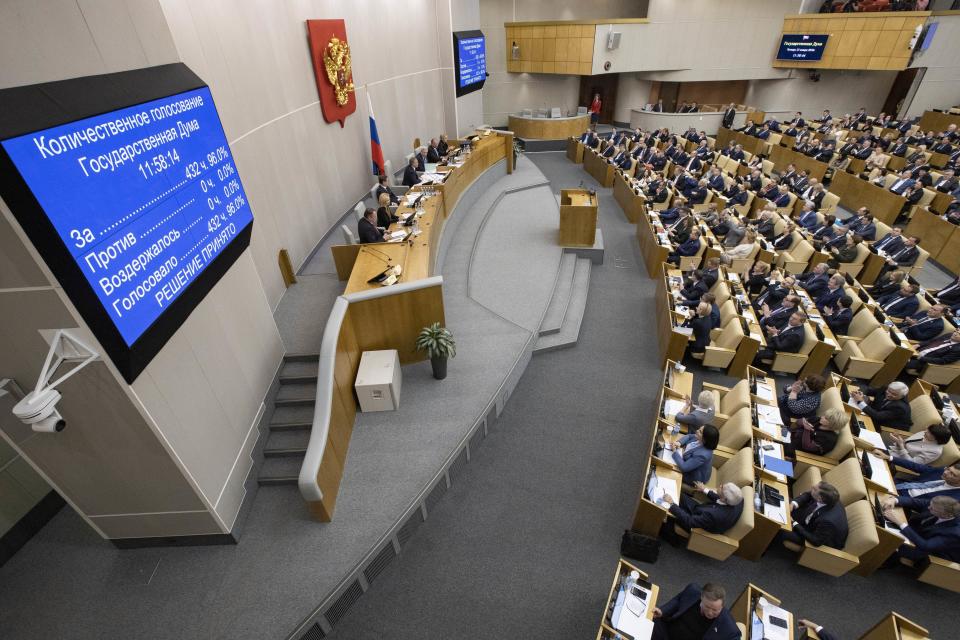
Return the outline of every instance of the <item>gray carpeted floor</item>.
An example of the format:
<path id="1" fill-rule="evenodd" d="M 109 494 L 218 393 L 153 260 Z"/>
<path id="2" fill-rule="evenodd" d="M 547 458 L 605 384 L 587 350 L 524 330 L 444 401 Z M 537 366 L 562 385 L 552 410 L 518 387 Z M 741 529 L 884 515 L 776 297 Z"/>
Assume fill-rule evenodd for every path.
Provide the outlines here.
<path id="1" fill-rule="evenodd" d="M 618 555 L 619 537 L 632 516 L 651 427 L 652 406 L 661 376 L 652 324 L 654 285 L 638 266 L 634 234 L 608 189 L 600 189 L 600 220 L 608 250 L 605 263 L 593 269 L 590 296 L 578 346 L 535 357 L 493 430 L 458 483 L 438 505 L 404 552 L 335 627 L 333 638 L 594 638 Z M 782 598 L 787 609 L 830 626 L 841 638 L 856 638 L 888 611 L 895 610 L 929 627 L 933 638 L 954 638 L 949 608 L 960 603 L 958 596 L 917 583 L 899 571 L 882 571 L 867 579 L 853 575 L 835 579 L 798 567 L 786 552 L 774 548 L 758 564 L 735 558 L 722 563 L 664 545 L 658 564 L 646 567 L 666 598 L 691 581 L 719 580 L 734 598 L 750 581 Z M 580 182 L 597 185 L 560 152 L 529 155 L 551 181 L 554 192 Z"/>

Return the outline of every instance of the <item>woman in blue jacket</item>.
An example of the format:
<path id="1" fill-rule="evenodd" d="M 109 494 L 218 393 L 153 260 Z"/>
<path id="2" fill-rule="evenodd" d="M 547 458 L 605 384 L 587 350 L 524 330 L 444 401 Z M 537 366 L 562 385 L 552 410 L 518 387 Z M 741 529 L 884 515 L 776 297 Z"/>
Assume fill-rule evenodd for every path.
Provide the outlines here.
<path id="1" fill-rule="evenodd" d="M 707 424 L 700 427 L 695 433 L 686 435 L 679 440 L 672 456 L 675 463 L 683 474 L 682 483 L 692 487 L 698 482 L 708 483 L 711 474 L 713 450 L 717 447 L 719 439 L 719 431 L 715 426 Z"/>

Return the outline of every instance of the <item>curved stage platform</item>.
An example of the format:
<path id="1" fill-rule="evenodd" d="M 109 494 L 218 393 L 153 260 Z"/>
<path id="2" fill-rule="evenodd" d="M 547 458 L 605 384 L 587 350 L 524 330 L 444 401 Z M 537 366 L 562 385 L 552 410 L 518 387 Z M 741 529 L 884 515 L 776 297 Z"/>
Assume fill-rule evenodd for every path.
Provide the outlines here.
<path id="1" fill-rule="evenodd" d="M 555 288 L 570 259 L 557 244 L 558 205 L 544 175 L 523 156 L 509 176 L 503 160 L 489 169 L 462 195 L 445 228 L 437 260 L 442 275 L 447 325 L 457 338 L 457 357 L 450 361 L 447 380 L 433 381 L 428 362 L 404 366 L 401 409 L 388 413 L 358 414 L 333 522 L 321 524 L 310 519 L 295 487 L 261 487 L 253 500 L 238 545 L 229 547 L 155 548 L 119 551 L 97 537 L 72 511 L 63 511 L 3 569 L 0 585 L 5 638 L 62 637 L 125 637 L 148 627 L 153 638 L 211 637 L 322 638 L 401 550 L 450 487 L 496 419 L 529 362 L 553 297 Z M 53 615 L 36 616 L 36 610 L 62 609 Z"/>

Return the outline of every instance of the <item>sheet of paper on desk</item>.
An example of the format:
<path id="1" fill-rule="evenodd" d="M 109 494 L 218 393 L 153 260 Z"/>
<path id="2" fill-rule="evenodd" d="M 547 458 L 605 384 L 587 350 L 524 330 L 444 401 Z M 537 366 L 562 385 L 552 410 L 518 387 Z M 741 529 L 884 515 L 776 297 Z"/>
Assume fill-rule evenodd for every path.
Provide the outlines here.
<path id="1" fill-rule="evenodd" d="M 692 335 L 693 329 L 690 327 L 676 327 L 674 330 L 681 334 L 689 336 L 690 335 Z"/>
<path id="2" fill-rule="evenodd" d="M 786 522 L 785 502 L 778 507 L 771 505 L 768 503 L 764 503 L 763 508 L 764 515 L 771 520 L 782 524 Z"/>
<path id="3" fill-rule="evenodd" d="M 628 611 L 625 606 L 620 613 L 619 619 L 615 625 L 616 629 L 628 634 L 636 640 L 649 640 L 652 636 L 654 625 L 653 621 L 645 616 L 639 617 Z"/>
<path id="4" fill-rule="evenodd" d="M 740 281 L 739 275 L 734 273 L 728 273 L 727 276 L 728 276 L 728 280 L 732 282 L 739 283 Z"/>
<path id="5" fill-rule="evenodd" d="M 870 463 L 873 472 L 870 481 L 878 485 L 883 487 L 892 494 L 897 494 L 896 486 L 887 461 L 872 453 L 867 453 L 867 457 Z"/>
<path id="6" fill-rule="evenodd" d="M 785 610 L 767 601 L 764 597 L 762 600 L 762 620 L 764 624 L 764 640 L 789 640 L 790 634 L 790 614 Z M 770 620 L 772 616 L 786 622 L 785 626 L 779 626 Z"/>
<path id="7" fill-rule="evenodd" d="M 685 401 L 671 398 L 667 398 L 664 402 L 664 414 L 667 416 L 674 416 L 682 410 L 685 405 Z"/>
<path id="8" fill-rule="evenodd" d="M 826 322 L 821 317 L 810 315 L 808 315 L 808 317 L 811 321 L 821 325 L 822 325 Z"/>
<path id="9" fill-rule="evenodd" d="M 883 440 L 881 434 L 867 429 L 861 429 L 860 434 L 856 437 L 859 439 L 867 442 L 876 449 L 887 450 L 887 445 Z"/>
<path id="10" fill-rule="evenodd" d="M 908 542 L 909 541 L 900 529 L 900 528 L 890 523 L 885 521 L 884 524 L 884 529 L 889 532 L 896 535 L 901 538 Z M 911 542 L 910 546 L 914 546 Z"/>
<path id="11" fill-rule="evenodd" d="M 782 417 L 778 408 L 768 405 L 756 405 L 758 416 L 764 418 L 767 422 L 771 422 L 778 425 L 783 425 Z"/>
<path id="12" fill-rule="evenodd" d="M 780 428 L 776 425 L 772 423 L 762 420 L 758 420 L 758 427 L 762 432 L 775 439 L 778 439 L 780 436 Z"/>
<path id="13" fill-rule="evenodd" d="M 772 401 L 774 398 L 774 392 L 772 388 L 767 384 L 758 382 L 756 386 L 756 395 L 760 398 L 764 400 Z"/>

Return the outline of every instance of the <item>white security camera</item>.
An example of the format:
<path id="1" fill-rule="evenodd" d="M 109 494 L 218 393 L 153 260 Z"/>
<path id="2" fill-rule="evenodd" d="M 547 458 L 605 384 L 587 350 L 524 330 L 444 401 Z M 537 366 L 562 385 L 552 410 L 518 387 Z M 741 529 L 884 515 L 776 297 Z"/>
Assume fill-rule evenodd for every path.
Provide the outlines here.
<path id="1" fill-rule="evenodd" d="M 35 432 L 53 433 L 62 431 L 66 425 L 65 421 L 56 409 L 56 405 L 61 397 L 61 393 L 53 389 L 47 389 L 39 391 L 32 391 L 14 406 L 13 411 L 14 415 L 24 423 L 30 425 Z"/>
<path id="2" fill-rule="evenodd" d="M 26 395 L 13 408 L 14 415 L 23 423 L 30 425 L 34 432 L 55 433 L 62 431 L 66 426 L 66 422 L 56 408 L 57 404 L 62 396 L 56 388 L 59 384 L 96 359 L 98 354 L 63 329 L 55 332 L 35 389 Z M 76 365 L 57 379 L 52 379 L 63 363 L 72 363 Z"/>

